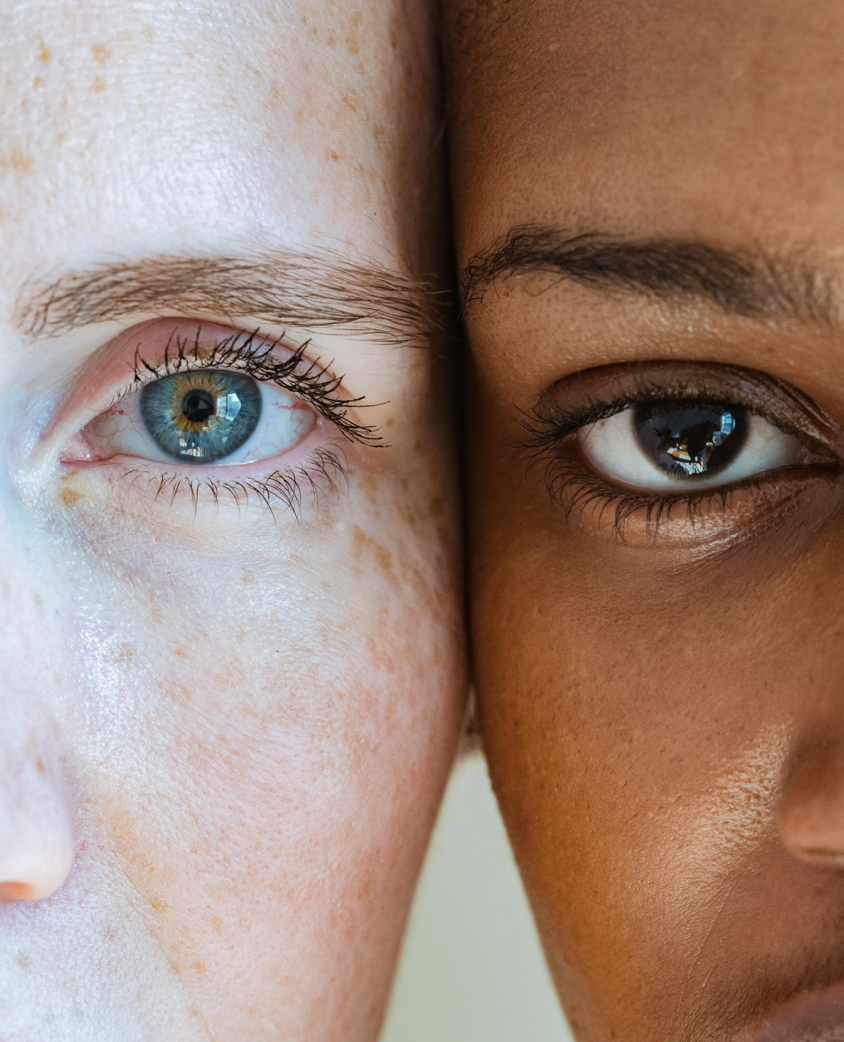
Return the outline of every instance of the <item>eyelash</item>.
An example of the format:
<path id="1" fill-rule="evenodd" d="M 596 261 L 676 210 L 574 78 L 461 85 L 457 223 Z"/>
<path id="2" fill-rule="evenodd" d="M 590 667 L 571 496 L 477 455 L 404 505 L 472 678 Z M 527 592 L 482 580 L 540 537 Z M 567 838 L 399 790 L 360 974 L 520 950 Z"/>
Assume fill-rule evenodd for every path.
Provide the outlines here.
<path id="1" fill-rule="evenodd" d="M 337 394 L 345 377 L 327 376 L 327 369 L 304 359 L 311 340 L 305 341 L 293 354 L 284 359 L 276 358 L 273 352 L 283 344 L 284 335 L 272 341 L 265 341 L 257 330 L 253 332 L 237 332 L 217 342 L 210 351 L 202 349 L 198 330 L 194 339 L 173 334 L 165 347 L 163 360 L 157 365 L 149 364 L 136 348 L 133 365 L 134 376 L 130 384 L 118 394 L 110 407 L 114 408 L 128 395 L 136 392 L 145 384 L 180 371 L 204 369 L 224 369 L 240 371 L 260 382 L 272 383 L 298 396 L 335 427 L 346 440 L 376 448 L 386 447 L 376 427 L 359 424 L 347 415 L 350 407 L 365 407 L 363 398 L 345 399 Z M 216 505 L 223 493 L 229 495 L 240 509 L 256 498 L 272 515 L 274 501 L 279 501 L 300 520 L 305 492 L 310 492 L 315 505 L 322 491 L 335 492 L 348 481 L 346 465 L 338 453 L 322 447 L 312 454 L 306 465 L 274 471 L 265 478 L 218 479 L 207 477 L 198 479 L 174 472 L 152 475 L 140 469 L 127 469 L 124 474 L 134 482 L 144 479 L 156 486 L 154 499 L 168 497 L 171 505 L 179 493 L 185 491 L 190 495 L 196 514 L 201 490 L 206 489 Z"/>
<path id="2" fill-rule="evenodd" d="M 365 407 L 363 398 L 344 399 L 337 394 L 345 377 L 327 376 L 327 369 L 312 361 L 302 370 L 301 365 L 311 341 L 307 340 L 288 358 L 280 359 L 272 354 L 283 342 L 284 335 L 270 342 L 261 339 L 258 330 L 250 333 L 238 332 L 216 343 L 210 353 L 202 353 L 198 332 L 193 341 L 174 334 L 166 344 L 163 361 L 157 365 L 147 363 L 136 348 L 133 381 L 118 397 L 115 404 L 145 384 L 180 371 L 202 369 L 224 369 L 240 371 L 260 382 L 273 383 L 308 402 L 321 416 L 333 424 L 347 440 L 383 448 L 377 428 L 360 424 L 349 418 L 348 411 L 351 406 Z"/>
<path id="3" fill-rule="evenodd" d="M 725 512 L 732 494 L 738 488 L 759 489 L 767 475 L 762 474 L 731 484 L 707 488 L 698 492 L 683 492 L 663 494 L 629 492 L 615 489 L 597 477 L 588 474 L 583 467 L 560 451 L 565 441 L 583 427 L 607 418 L 635 405 L 658 400 L 707 400 L 742 407 L 752 414 L 760 415 L 786 433 L 805 437 L 804 432 L 771 416 L 752 402 L 724 395 L 724 391 L 698 383 L 691 385 L 680 382 L 657 385 L 637 373 L 634 393 L 619 395 L 607 402 L 594 399 L 582 407 L 560 416 L 544 414 L 539 407 L 532 413 L 524 413 L 523 428 L 528 438 L 517 447 L 528 451 L 534 463 L 545 463 L 546 487 L 553 500 L 561 506 L 567 523 L 575 515 L 597 505 L 601 519 L 605 511 L 612 510 L 612 527 L 622 537 L 625 525 L 634 514 L 643 513 L 647 529 L 656 537 L 662 523 L 669 521 L 677 507 L 685 510 L 685 520 L 692 522 L 717 507 Z"/>

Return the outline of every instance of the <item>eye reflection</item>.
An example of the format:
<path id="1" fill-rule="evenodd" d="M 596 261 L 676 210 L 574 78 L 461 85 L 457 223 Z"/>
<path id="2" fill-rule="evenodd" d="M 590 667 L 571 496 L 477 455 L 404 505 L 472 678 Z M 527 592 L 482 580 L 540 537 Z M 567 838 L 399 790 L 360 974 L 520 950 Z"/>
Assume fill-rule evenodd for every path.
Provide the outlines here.
<path id="1" fill-rule="evenodd" d="M 704 403 L 662 403 L 642 403 L 632 411 L 633 428 L 640 447 L 655 464 L 667 473 L 680 478 L 717 473 L 732 463 L 744 446 L 748 431 L 747 411 L 738 407 Z"/>
<path id="2" fill-rule="evenodd" d="M 154 381 L 143 388 L 140 400 L 140 413 L 146 430 L 161 450 L 170 456 L 188 463 L 208 462 L 222 459 L 236 451 L 253 435 L 261 418 L 262 404 L 260 389 L 255 380 L 243 374 L 219 370 L 206 370 L 174 374 Z"/>

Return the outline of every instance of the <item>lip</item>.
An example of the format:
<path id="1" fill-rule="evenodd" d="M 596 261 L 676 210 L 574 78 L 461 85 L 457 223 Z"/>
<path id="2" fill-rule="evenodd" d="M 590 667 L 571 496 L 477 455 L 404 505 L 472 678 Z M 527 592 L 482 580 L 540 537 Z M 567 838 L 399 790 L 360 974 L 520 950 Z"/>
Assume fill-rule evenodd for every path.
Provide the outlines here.
<path id="1" fill-rule="evenodd" d="M 791 1000 L 772 1014 L 765 1017 L 763 1021 L 749 1037 L 748 1042 L 844 1042 L 844 981 L 824 990 L 802 994 Z"/>

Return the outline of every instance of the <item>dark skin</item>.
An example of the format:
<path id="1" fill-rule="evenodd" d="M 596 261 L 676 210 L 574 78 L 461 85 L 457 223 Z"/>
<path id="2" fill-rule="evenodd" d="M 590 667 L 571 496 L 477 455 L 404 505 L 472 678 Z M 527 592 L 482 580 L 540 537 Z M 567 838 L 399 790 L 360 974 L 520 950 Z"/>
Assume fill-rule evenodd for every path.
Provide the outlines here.
<path id="1" fill-rule="evenodd" d="M 480 716 L 490 771 L 565 1008 L 578 1039 L 591 1041 L 836 1040 L 844 1029 L 844 506 L 844 177 L 844 9 L 833 0 L 728 3 L 512 0 L 507 4 L 450 5 L 453 178 L 458 260 L 466 276 L 465 322 L 471 352 L 470 493 L 473 635 Z M 638 450 L 629 424 L 608 437 L 611 415 L 712 402 L 755 427 L 737 452 L 736 468 L 647 487 L 629 467 Z"/>

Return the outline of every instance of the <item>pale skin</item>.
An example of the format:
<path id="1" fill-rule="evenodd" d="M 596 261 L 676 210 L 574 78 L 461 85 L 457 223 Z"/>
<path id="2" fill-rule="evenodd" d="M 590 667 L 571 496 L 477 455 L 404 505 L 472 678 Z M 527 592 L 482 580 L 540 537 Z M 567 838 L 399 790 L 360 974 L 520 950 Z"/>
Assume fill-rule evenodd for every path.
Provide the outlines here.
<path id="1" fill-rule="evenodd" d="M 481 723 L 491 774 L 569 1021 L 581 1042 L 829 1041 L 844 1031 L 841 943 L 844 906 L 844 703 L 842 699 L 842 463 L 844 396 L 842 389 L 844 15 L 838 2 L 521 3 L 450 4 L 454 199 L 458 260 L 467 280 L 466 325 L 472 362 L 470 523 L 473 644 Z M 727 402 L 756 427 L 757 460 L 738 478 L 691 502 L 634 445 L 631 403 Z"/>
<path id="2" fill-rule="evenodd" d="M 381 1 L 365 4 L 6 4 L 0 38 L 0 350 L 2 354 L 2 743 L 0 761 L 0 1034 L 14 1039 L 359 1042 L 377 1037 L 409 901 L 460 731 L 464 684 L 453 474 L 433 289 L 441 266 L 439 124 L 430 14 L 425 5 Z M 205 464 L 157 458 L 137 417 L 138 380 L 160 379 L 162 360 L 175 344 L 190 345 L 185 367 L 203 366 L 222 342 L 241 348 L 251 333 L 253 347 L 317 375 L 317 391 L 272 391 L 279 421 L 245 462 Z M 317 408 L 313 396 L 332 381 L 336 404 Z M 278 433 L 294 414 L 298 425 L 280 450 Z"/>

